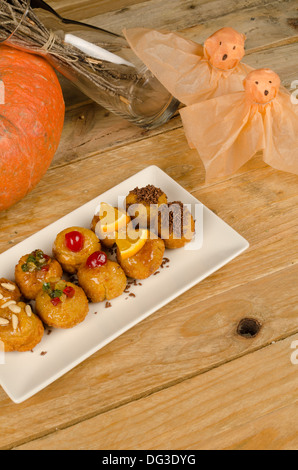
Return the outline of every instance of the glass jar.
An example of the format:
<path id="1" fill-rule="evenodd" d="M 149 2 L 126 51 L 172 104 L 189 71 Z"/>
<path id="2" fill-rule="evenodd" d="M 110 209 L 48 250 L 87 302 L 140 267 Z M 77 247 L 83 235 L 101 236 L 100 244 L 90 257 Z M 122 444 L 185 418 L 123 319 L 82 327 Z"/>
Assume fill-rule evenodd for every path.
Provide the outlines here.
<path id="1" fill-rule="evenodd" d="M 87 96 L 110 111 L 141 127 L 148 129 L 155 128 L 165 123 L 174 115 L 180 104 L 162 85 L 132 51 L 124 37 L 118 35 L 93 26 L 75 21 L 64 19 L 42 0 L 0 0 L 0 18 L 1 24 L 0 41 L 8 45 L 25 51 L 44 56 L 52 66 L 72 82 Z"/>

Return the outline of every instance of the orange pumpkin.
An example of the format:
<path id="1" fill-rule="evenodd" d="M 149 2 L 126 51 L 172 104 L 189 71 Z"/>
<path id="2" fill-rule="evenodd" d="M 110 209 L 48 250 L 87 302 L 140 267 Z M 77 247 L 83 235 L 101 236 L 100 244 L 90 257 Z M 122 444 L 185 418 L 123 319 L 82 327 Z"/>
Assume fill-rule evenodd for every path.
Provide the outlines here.
<path id="1" fill-rule="evenodd" d="M 54 70 L 43 58 L 1 45 L 0 50 L 0 79 L 3 83 L 4 89 L 4 100 L 1 100 L 0 109 L 0 211 L 8 208 L 20 200 L 35 187 L 47 170 L 54 156 L 59 144 L 64 122 L 65 107 L 61 88 Z"/>

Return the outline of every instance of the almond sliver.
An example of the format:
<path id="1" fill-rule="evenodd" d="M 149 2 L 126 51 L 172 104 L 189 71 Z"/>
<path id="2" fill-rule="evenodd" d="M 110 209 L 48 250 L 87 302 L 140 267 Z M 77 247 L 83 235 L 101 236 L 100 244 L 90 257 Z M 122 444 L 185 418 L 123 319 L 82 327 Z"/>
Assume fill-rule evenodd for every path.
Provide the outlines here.
<path id="1" fill-rule="evenodd" d="M 26 313 L 28 317 L 31 317 L 32 315 L 32 310 L 30 305 L 26 305 L 25 310 Z"/>
<path id="2" fill-rule="evenodd" d="M 18 326 L 19 322 L 19 320 L 17 316 L 18 315 L 13 314 L 12 317 L 12 321 L 13 329 L 16 330 Z"/>
<path id="3" fill-rule="evenodd" d="M 14 291 L 16 288 L 13 284 L 5 283 L 1 283 L 1 287 L 2 287 L 7 290 L 10 291 Z"/>
<path id="4" fill-rule="evenodd" d="M 22 313 L 21 312 L 21 308 L 19 306 L 15 305 L 10 305 L 9 307 L 10 311 L 16 314 Z"/>
<path id="5" fill-rule="evenodd" d="M 8 307 L 12 305 L 16 305 L 16 301 L 10 300 L 12 301 L 9 301 L 5 303 L 2 305 L 1 304 L 1 309 L 7 308 Z"/>

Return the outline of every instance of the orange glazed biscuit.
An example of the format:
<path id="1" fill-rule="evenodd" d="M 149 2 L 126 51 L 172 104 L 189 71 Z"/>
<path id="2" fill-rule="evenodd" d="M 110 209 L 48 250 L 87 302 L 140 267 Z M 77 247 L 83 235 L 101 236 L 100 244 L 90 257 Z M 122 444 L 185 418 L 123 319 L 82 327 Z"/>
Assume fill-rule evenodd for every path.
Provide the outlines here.
<path id="1" fill-rule="evenodd" d="M 193 239 L 195 232 L 195 222 L 189 210 L 180 201 L 170 203 L 162 207 L 161 210 L 159 220 L 159 235 L 164 241 L 167 249 L 178 249 L 183 247 Z"/>
<path id="2" fill-rule="evenodd" d="M 88 300 L 83 290 L 79 287 L 71 283 L 62 280 L 56 283 L 48 283 L 44 284 L 43 289 L 39 293 L 36 299 L 36 312 L 45 324 L 54 328 L 69 329 L 84 321 L 89 311 L 89 307 Z"/>
<path id="3" fill-rule="evenodd" d="M 161 189 L 156 187 L 152 185 L 147 186 L 142 188 L 136 188 L 130 192 L 126 199 L 126 206 L 128 214 L 132 219 L 137 219 L 140 228 L 150 228 L 150 225 L 154 225 L 157 220 L 158 209 L 162 204 L 166 204 L 168 200 L 166 195 Z"/>
<path id="4" fill-rule="evenodd" d="M 86 264 L 81 267 L 78 272 L 78 280 L 80 285 L 84 290 L 88 298 L 95 303 L 113 299 L 122 295 L 127 285 L 127 279 L 125 273 L 118 263 L 107 260 L 105 265 L 93 268 L 88 267 Z"/>
<path id="5" fill-rule="evenodd" d="M 101 246 L 97 237 L 93 231 L 85 228 L 77 227 L 72 227 L 62 231 L 56 238 L 53 248 L 53 252 L 55 257 L 63 267 L 63 270 L 71 274 L 76 273 L 80 266 L 85 263 L 89 256 L 95 251 L 100 250 Z"/>
<path id="6" fill-rule="evenodd" d="M 4 278 L 0 278 L 0 306 L 10 300 L 13 300 L 17 302 L 20 301 L 21 297 L 21 293 L 19 289 L 15 283 L 8 280 Z"/>
<path id="7" fill-rule="evenodd" d="M 118 208 L 112 206 L 106 203 L 101 203 L 98 211 L 93 218 L 91 225 L 91 230 L 93 230 L 103 245 L 108 248 L 112 248 L 116 241 L 119 230 L 122 230 L 132 221 L 125 211 Z"/>
<path id="8" fill-rule="evenodd" d="M 138 253 L 131 257 L 124 260 L 122 260 L 121 255 L 119 248 L 117 250 L 117 258 L 120 265 L 124 271 L 127 276 L 132 278 L 141 280 L 149 277 L 157 271 L 160 267 L 162 263 L 165 249 L 165 245 L 163 241 L 159 238 L 155 238 L 153 239 L 148 239 L 142 249 Z"/>
<path id="9" fill-rule="evenodd" d="M 4 344 L 5 353 L 15 351 L 24 352 L 32 350 L 42 339 L 44 332 L 44 328 L 42 323 L 38 317 L 33 313 L 30 306 L 20 302 L 10 304 L 8 307 L 0 309 L 0 339 Z"/>
<path id="10" fill-rule="evenodd" d="M 25 298 L 31 300 L 35 300 L 38 293 L 42 288 L 43 283 L 48 281 L 49 279 L 54 278 L 61 279 L 63 272 L 61 266 L 57 261 L 44 254 L 42 250 L 36 250 L 28 255 L 22 257 L 15 269 L 15 280 Z"/>
<path id="11" fill-rule="evenodd" d="M 114 233 L 108 234 L 110 233 L 107 233 L 105 238 L 103 238 L 100 240 L 103 246 L 107 248 L 112 248 L 116 242 L 115 235 Z M 99 216 L 95 215 L 93 218 L 91 225 L 91 229 L 94 233 L 98 223 L 100 220 Z"/>

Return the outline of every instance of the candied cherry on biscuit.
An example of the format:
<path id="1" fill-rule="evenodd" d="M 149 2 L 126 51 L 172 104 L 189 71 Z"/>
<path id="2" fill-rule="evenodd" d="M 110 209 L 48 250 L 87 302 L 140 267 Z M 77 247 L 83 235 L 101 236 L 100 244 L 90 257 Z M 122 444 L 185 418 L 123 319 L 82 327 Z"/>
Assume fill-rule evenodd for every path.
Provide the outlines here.
<path id="1" fill-rule="evenodd" d="M 106 265 L 108 258 L 107 260 L 107 256 L 104 252 L 98 251 L 94 253 L 88 258 L 88 259 L 86 263 L 87 267 L 91 268 L 97 268 Z"/>
<path id="2" fill-rule="evenodd" d="M 75 274 L 81 265 L 85 264 L 89 256 L 96 251 L 101 249 L 101 245 L 95 233 L 88 229 L 81 227 L 70 227 L 58 233 L 53 246 L 53 253 L 58 262 L 60 263 L 64 271 L 71 274 Z"/>
<path id="3" fill-rule="evenodd" d="M 74 231 L 65 234 L 65 241 L 67 248 L 71 251 L 76 253 L 81 251 L 83 249 L 84 245 L 84 236 L 78 231 Z"/>

